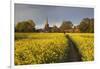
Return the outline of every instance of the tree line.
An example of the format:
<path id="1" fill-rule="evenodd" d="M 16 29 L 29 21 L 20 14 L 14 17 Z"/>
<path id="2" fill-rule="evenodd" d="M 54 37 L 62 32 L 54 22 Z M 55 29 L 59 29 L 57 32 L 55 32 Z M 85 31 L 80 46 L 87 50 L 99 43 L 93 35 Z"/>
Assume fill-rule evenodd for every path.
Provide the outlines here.
<path id="1" fill-rule="evenodd" d="M 49 26 L 48 19 L 44 25 L 44 28 L 37 29 L 35 28 L 36 24 L 33 20 L 22 21 L 17 23 L 15 27 L 15 32 L 48 32 L 46 33 L 53 32 L 51 33 L 56 32 L 66 32 L 75 33 L 73 32 L 78 33 L 94 33 L 94 18 L 83 18 L 79 24 L 80 25 L 74 26 L 74 24 L 70 21 L 63 21 L 60 27 L 58 27 L 55 25 L 52 27 Z"/>

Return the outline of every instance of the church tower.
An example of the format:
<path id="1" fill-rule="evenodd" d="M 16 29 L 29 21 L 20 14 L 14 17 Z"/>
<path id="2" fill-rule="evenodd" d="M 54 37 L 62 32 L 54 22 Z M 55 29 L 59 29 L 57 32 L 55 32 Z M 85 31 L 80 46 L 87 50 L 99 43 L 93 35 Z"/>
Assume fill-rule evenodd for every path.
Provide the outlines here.
<path id="1" fill-rule="evenodd" d="M 50 28 L 49 29 L 48 18 L 46 20 L 46 22 L 44 28 L 45 33 L 46 32 L 49 32 Z"/>

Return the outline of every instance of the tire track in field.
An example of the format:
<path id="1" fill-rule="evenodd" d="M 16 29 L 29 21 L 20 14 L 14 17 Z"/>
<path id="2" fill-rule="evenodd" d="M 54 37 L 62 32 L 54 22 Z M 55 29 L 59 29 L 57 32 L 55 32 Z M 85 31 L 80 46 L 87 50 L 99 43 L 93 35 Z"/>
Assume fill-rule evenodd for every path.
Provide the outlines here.
<path id="1" fill-rule="evenodd" d="M 66 35 L 67 40 L 68 38 L 69 48 L 68 55 L 67 62 L 77 62 L 82 61 L 81 58 L 81 56 L 79 52 L 74 43 L 69 36 L 70 35 Z"/>

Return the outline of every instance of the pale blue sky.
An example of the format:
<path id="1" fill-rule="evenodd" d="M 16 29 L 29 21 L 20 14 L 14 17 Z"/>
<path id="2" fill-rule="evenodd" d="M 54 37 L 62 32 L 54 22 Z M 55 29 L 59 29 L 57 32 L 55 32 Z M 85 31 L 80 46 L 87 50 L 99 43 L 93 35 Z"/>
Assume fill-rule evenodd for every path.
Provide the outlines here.
<path id="1" fill-rule="evenodd" d="M 37 5 L 23 4 L 15 4 L 15 17 L 14 15 L 15 21 L 14 20 L 15 24 L 20 21 L 31 19 L 36 23 L 36 28 L 43 28 L 47 17 L 48 17 L 48 24 L 49 22 L 50 26 L 57 25 L 59 27 L 64 20 L 68 20 L 72 21 L 72 23 L 76 25 L 79 24 L 82 19 L 87 17 L 92 18 L 94 18 L 94 9 L 92 8 L 86 8 L 74 7 L 70 7 L 56 6 L 49 6 Z"/>

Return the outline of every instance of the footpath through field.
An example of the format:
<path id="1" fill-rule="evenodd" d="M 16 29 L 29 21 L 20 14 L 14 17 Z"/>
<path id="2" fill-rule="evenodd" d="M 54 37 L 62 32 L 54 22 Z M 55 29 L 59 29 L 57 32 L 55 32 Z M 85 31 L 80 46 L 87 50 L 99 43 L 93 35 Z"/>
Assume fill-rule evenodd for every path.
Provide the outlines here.
<path id="1" fill-rule="evenodd" d="M 82 61 L 81 58 L 81 56 L 77 48 L 72 40 L 69 36 L 70 35 L 66 35 L 67 40 L 68 38 L 69 48 L 68 55 L 67 62 L 75 62 Z"/>

